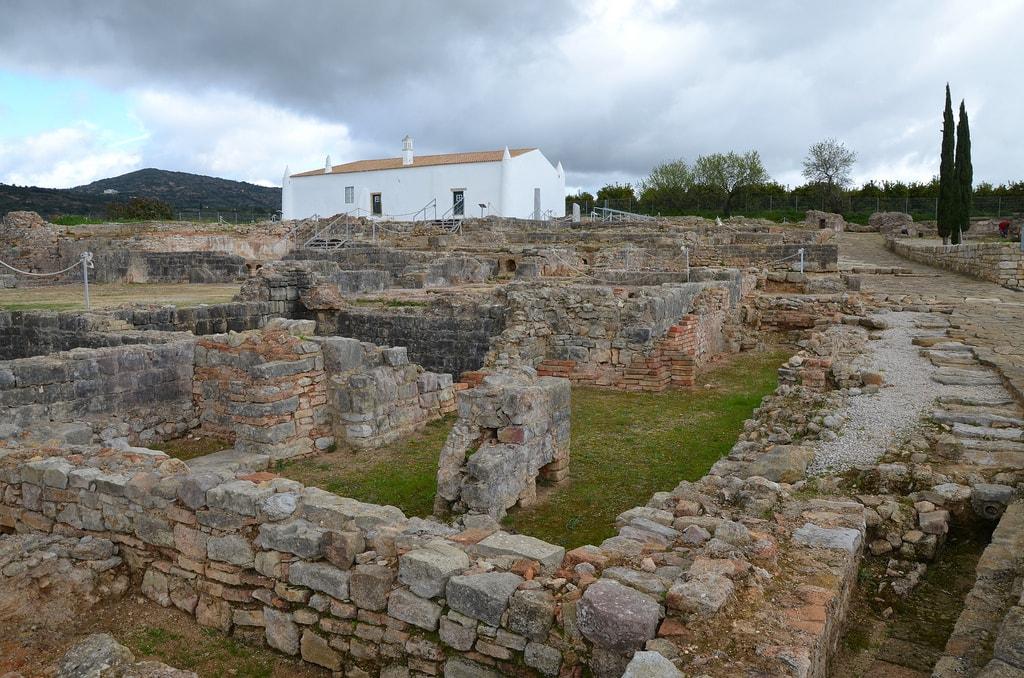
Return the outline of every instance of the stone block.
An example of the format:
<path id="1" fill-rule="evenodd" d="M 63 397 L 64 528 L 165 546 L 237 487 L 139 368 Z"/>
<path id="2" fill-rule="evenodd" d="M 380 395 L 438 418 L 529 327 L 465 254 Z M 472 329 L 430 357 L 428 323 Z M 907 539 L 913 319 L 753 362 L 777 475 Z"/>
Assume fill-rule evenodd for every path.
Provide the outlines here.
<path id="1" fill-rule="evenodd" d="M 303 519 L 296 519 L 287 522 L 264 524 L 260 526 L 257 543 L 261 548 L 291 553 L 302 558 L 311 558 L 320 557 L 325 530 Z"/>
<path id="2" fill-rule="evenodd" d="M 442 610 L 441 606 L 430 600 L 421 597 L 405 589 L 397 589 L 392 591 L 387 602 L 387 612 L 391 617 L 414 625 L 429 631 L 433 631 L 437 629 Z"/>
<path id="3" fill-rule="evenodd" d="M 387 566 L 370 564 L 363 564 L 355 567 L 351 572 L 351 577 L 349 583 L 349 597 L 359 608 L 375 611 L 382 611 L 387 607 L 387 603 L 394 577 L 393 570 Z"/>
<path id="4" fill-rule="evenodd" d="M 669 608 L 679 610 L 699 618 L 706 618 L 718 613 L 733 597 L 735 586 L 731 579 L 720 574 L 706 573 L 674 584 L 669 590 L 666 596 L 666 603 Z"/>
<path id="5" fill-rule="evenodd" d="M 493 626 L 500 626 L 502 613 L 507 609 L 510 596 L 524 580 L 516 574 L 499 572 L 470 575 L 459 575 L 449 578 L 446 590 L 446 596 L 449 607 L 468 616 L 485 622 Z"/>
<path id="6" fill-rule="evenodd" d="M 478 543 L 477 550 L 483 555 L 511 555 L 530 560 L 538 561 L 546 570 L 551 571 L 560 567 L 565 555 L 565 551 L 563 547 L 551 544 L 531 536 L 518 534 L 511 534 L 504 532 L 496 532 Z"/>
<path id="7" fill-rule="evenodd" d="M 291 564 L 289 568 L 289 582 L 296 585 L 303 586 L 328 595 L 338 600 L 344 601 L 349 599 L 349 587 L 351 572 L 343 570 L 327 563 L 299 561 Z"/>
<path id="8" fill-rule="evenodd" d="M 254 567 L 254 551 L 249 541 L 240 535 L 234 534 L 228 534 L 222 537 L 210 537 L 207 543 L 208 558 L 215 561 L 225 562 L 245 568 Z"/>
<path id="9" fill-rule="evenodd" d="M 470 560 L 467 554 L 457 547 L 439 540 L 435 540 L 427 544 L 425 548 L 412 550 L 399 557 L 399 580 L 410 587 L 413 592 L 420 596 L 428 598 L 442 595 L 450 577 L 459 573 L 469 567 Z"/>
<path id="10" fill-rule="evenodd" d="M 308 628 L 303 631 L 300 643 L 302 659 L 316 665 L 332 671 L 339 671 L 342 666 L 342 657 L 337 651 L 331 648 L 327 640 L 326 640 Z"/>
<path id="11" fill-rule="evenodd" d="M 283 612 L 271 607 L 264 607 L 265 635 L 267 644 L 272 648 L 289 655 L 295 655 L 299 653 L 300 633 L 300 628 L 292 619 L 291 614 Z"/>
<path id="12" fill-rule="evenodd" d="M 241 515 L 255 517 L 258 513 L 258 503 L 274 494 L 273 488 L 268 485 L 263 486 L 244 480 L 237 480 L 220 485 L 208 490 L 206 499 L 209 506 Z"/>
<path id="13" fill-rule="evenodd" d="M 674 666 L 670 660 L 660 653 L 652 651 L 640 651 L 635 653 L 627 666 L 621 678 L 684 678 L 684 674 Z"/>
<path id="14" fill-rule="evenodd" d="M 587 588 L 577 607 L 577 622 L 580 632 L 599 647 L 623 654 L 641 649 L 649 639 L 654 638 L 662 615 L 660 605 L 652 598 L 612 580 L 601 579 Z"/>
<path id="15" fill-rule="evenodd" d="M 543 589 L 515 591 L 510 600 L 507 626 L 511 631 L 536 641 L 542 641 L 546 639 L 549 631 L 553 624 L 555 611 L 555 600 L 551 593 Z"/>
<path id="16" fill-rule="evenodd" d="M 558 676 L 562 661 L 561 653 L 555 648 L 548 645 L 537 642 L 531 642 L 526 645 L 524 653 L 524 662 L 527 666 L 535 669 L 546 676 Z"/>

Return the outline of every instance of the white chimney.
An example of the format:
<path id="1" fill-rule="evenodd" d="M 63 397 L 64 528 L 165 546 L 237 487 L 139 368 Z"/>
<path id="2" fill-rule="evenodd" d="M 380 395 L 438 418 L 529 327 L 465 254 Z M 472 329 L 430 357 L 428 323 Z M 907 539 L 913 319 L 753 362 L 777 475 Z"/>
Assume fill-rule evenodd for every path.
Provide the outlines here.
<path id="1" fill-rule="evenodd" d="M 330 156 L 328 155 L 325 160 L 324 174 L 328 174 L 332 172 L 332 166 Z"/>
<path id="2" fill-rule="evenodd" d="M 411 136 L 407 135 L 403 138 L 402 161 L 403 166 L 412 165 L 414 160 L 413 147 L 413 140 Z"/>

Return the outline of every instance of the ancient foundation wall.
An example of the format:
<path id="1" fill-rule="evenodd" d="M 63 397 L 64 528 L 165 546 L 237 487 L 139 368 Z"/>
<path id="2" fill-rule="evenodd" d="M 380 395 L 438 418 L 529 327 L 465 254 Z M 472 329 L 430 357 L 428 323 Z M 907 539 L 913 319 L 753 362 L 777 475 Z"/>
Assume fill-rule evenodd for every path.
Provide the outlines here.
<path id="1" fill-rule="evenodd" d="M 131 308 L 115 310 L 112 315 L 129 323 L 131 327 L 141 330 L 179 331 L 191 332 L 196 335 L 205 335 L 223 333 L 230 331 L 240 332 L 260 328 L 271 318 L 288 314 L 290 307 L 286 300 L 279 301 L 240 302 L 206 305 L 188 308 L 180 308 L 173 306 L 164 306 L 156 308 Z"/>
<path id="2" fill-rule="evenodd" d="M 911 260 L 953 271 L 998 284 L 1011 289 L 1024 289 L 1024 253 L 1017 244 L 988 243 L 970 243 L 948 246 L 929 244 L 923 244 L 908 240 L 889 238 L 886 242 L 886 246 L 895 253 Z"/>
<path id="3" fill-rule="evenodd" d="M 77 312 L 27 311 L 0 311 L 0 360 L 9 360 L 36 356 L 79 348 L 94 348 L 143 343 L 161 343 L 168 339 L 160 333 L 135 331 L 132 326 L 109 315 Z"/>
<path id="4" fill-rule="evenodd" d="M 540 377 L 530 368 L 488 374 L 476 388 L 460 391 L 458 399 L 459 417 L 440 454 L 435 512 L 445 514 L 451 511 L 487 514 L 496 519 L 504 517 L 508 509 L 514 506 L 529 506 L 536 502 L 536 482 L 538 477 L 554 482 L 568 477 L 570 430 L 570 382 L 564 379 Z"/>
<path id="5" fill-rule="evenodd" d="M 406 346 L 410 360 L 431 371 L 458 375 L 465 371 L 481 368 L 492 337 L 500 333 L 504 326 L 504 310 L 500 304 L 475 303 L 460 307 L 436 304 L 426 307 L 400 307 L 377 309 L 348 308 L 316 312 L 317 334 L 350 337 L 377 345 Z"/>
<path id="6" fill-rule="evenodd" d="M 57 248 L 59 252 L 59 261 L 48 263 L 44 261 L 38 262 L 42 270 L 53 270 L 70 265 L 79 259 L 80 253 L 87 250 L 93 253 L 94 268 L 90 270 L 90 280 L 99 283 L 226 283 L 244 279 L 247 275 L 246 261 L 242 257 L 215 251 L 160 252 L 145 251 L 140 248 L 127 246 L 125 242 L 103 238 L 91 238 L 80 240 L 61 242 Z M 81 280 L 81 272 L 76 269 L 64 277 L 68 279 Z M 45 256 L 46 252 L 38 252 L 36 256 Z"/>
<path id="7" fill-rule="evenodd" d="M 314 261 L 321 260 L 333 262 L 343 271 L 382 271 L 388 275 L 388 287 L 413 288 L 437 287 L 484 282 L 498 272 L 498 259 L 492 256 L 410 250 L 404 250 L 382 247 L 349 247 L 332 250 L 300 249 L 288 255 L 285 259 Z"/>
<path id="8" fill-rule="evenodd" d="M 22 429 L 38 438 L 43 436 L 48 426 L 63 430 L 63 424 L 81 423 L 84 442 L 88 442 L 92 431 L 107 429 L 105 437 L 121 437 L 144 442 L 181 433 L 197 424 L 192 407 L 193 354 L 194 340 L 179 336 L 161 344 L 130 345 L 95 349 L 78 349 L 51 355 L 0 362 L 0 423 Z"/>

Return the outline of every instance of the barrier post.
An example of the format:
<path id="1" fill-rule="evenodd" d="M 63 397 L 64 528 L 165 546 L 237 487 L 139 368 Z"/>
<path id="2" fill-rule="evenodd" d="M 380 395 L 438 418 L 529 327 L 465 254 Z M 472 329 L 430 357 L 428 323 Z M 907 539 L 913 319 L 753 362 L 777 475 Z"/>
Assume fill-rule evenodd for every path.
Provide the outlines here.
<path id="1" fill-rule="evenodd" d="M 799 271 L 802 275 L 804 272 L 804 252 L 805 252 L 804 248 L 799 248 L 798 252 L 800 256 Z"/>
<path id="2" fill-rule="evenodd" d="M 84 302 L 86 310 L 90 310 L 90 299 L 88 273 L 89 266 L 91 265 L 92 253 L 87 251 L 82 253 L 81 258 L 81 264 L 83 277 Z"/>

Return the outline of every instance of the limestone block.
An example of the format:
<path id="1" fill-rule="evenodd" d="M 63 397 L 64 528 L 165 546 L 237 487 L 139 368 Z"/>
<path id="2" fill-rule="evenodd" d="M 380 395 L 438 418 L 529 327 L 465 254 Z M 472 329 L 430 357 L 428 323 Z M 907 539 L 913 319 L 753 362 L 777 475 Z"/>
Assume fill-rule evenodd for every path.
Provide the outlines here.
<path id="1" fill-rule="evenodd" d="M 375 611 L 383 611 L 386 607 L 394 576 L 393 570 L 387 566 L 370 564 L 357 565 L 352 571 L 349 586 L 349 594 L 352 601 L 360 608 Z"/>
<path id="2" fill-rule="evenodd" d="M 415 549 L 404 554 L 399 559 L 399 579 L 418 595 L 427 598 L 435 597 L 443 594 L 450 577 L 459 573 L 469 567 L 470 559 L 464 551 L 444 541 L 434 540 L 421 549 Z"/>
<path id="3" fill-rule="evenodd" d="M 437 630 L 440 617 L 442 610 L 441 606 L 428 599 L 420 597 L 406 589 L 397 589 L 390 593 L 387 604 L 387 613 L 392 617 L 430 631 Z M 444 640 L 444 635 L 442 631 L 442 640 Z"/>
<path id="4" fill-rule="evenodd" d="M 349 586 L 351 574 L 349 571 L 340 569 L 327 563 L 299 561 L 291 564 L 289 568 L 289 582 L 324 593 L 338 600 L 344 601 L 349 599 Z"/>
<path id="5" fill-rule="evenodd" d="M 554 570 L 561 566 L 565 553 L 564 548 L 527 535 L 511 534 L 504 532 L 496 532 L 478 543 L 477 550 L 483 555 L 512 555 L 531 560 L 538 561 L 545 569 Z"/>
<path id="6" fill-rule="evenodd" d="M 302 558 L 311 558 L 318 557 L 321 553 L 325 530 L 303 519 L 295 519 L 290 521 L 279 523 L 265 523 L 260 526 L 257 543 L 261 548 L 291 553 Z"/>
<path id="7" fill-rule="evenodd" d="M 612 580 L 601 579 L 587 588 L 577 607 L 577 622 L 580 632 L 599 647 L 623 654 L 643 648 L 648 639 L 654 638 L 661 616 L 660 606 L 652 598 Z"/>
<path id="8" fill-rule="evenodd" d="M 516 574 L 499 572 L 470 575 L 459 575 L 449 578 L 446 590 L 446 596 L 449 607 L 468 616 L 485 622 L 493 626 L 500 626 L 502 613 L 508 608 L 509 598 L 524 579 Z"/>

